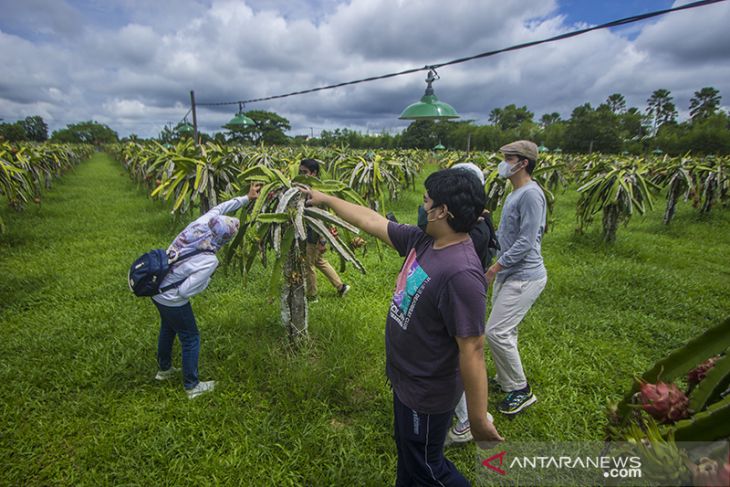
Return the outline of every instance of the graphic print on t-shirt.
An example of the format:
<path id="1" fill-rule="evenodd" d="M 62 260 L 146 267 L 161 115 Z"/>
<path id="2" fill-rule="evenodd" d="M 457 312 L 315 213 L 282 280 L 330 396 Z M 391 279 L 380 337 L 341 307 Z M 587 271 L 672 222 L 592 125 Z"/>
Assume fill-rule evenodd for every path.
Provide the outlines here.
<path id="1" fill-rule="evenodd" d="M 425 286 L 431 279 L 419 264 L 416 258 L 416 250 L 412 248 L 397 279 L 396 287 L 389 313 L 391 318 L 400 325 L 403 330 L 407 329 L 409 320 L 414 310 L 418 300 Z"/>

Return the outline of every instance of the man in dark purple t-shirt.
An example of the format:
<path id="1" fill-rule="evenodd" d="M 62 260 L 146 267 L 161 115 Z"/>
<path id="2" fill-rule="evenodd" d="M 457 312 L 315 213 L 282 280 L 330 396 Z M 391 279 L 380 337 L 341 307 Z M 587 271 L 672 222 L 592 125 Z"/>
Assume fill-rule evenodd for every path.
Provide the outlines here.
<path id="1" fill-rule="evenodd" d="M 424 485 L 470 485 L 443 453 L 444 442 L 459 396 L 465 391 L 472 433 L 476 442 L 484 447 L 502 439 L 492 423 L 487 420 L 487 384 L 483 353 L 486 298 L 486 283 L 481 264 L 468 233 L 484 208 L 484 191 L 476 178 L 461 170 L 442 170 L 431 175 L 425 180 L 426 191 L 419 227 L 393 223 L 374 211 L 316 191 L 310 191 L 310 204 L 328 206 L 340 217 L 391 245 L 406 259 L 398 277 L 386 324 L 386 371 L 394 390 L 394 433 L 398 454 L 397 486 Z"/>

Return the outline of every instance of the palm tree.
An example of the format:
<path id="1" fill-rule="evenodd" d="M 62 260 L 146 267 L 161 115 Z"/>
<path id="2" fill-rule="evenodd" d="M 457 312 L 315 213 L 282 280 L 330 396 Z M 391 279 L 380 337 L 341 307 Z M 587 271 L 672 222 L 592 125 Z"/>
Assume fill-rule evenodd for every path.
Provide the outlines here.
<path id="1" fill-rule="evenodd" d="M 690 101 L 690 116 L 693 121 L 703 120 L 716 113 L 720 105 L 721 97 L 718 90 L 712 87 L 705 87 L 700 90 L 695 92 L 694 95 Z"/>
<path id="2" fill-rule="evenodd" d="M 623 95 L 616 93 L 609 95 L 605 103 L 614 114 L 619 114 L 625 112 L 626 108 L 626 101 Z"/>
<path id="3" fill-rule="evenodd" d="M 556 123 L 560 121 L 561 118 L 559 112 L 554 112 L 548 113 L 543 114 L 540 120 L 541 125 L 545 128 Z"/>
<path id="4" fill-rule="evenodd" d="M 670 91 L 665 89 L 659 89 L 654 91 L 650 98 L 647 101 L 647 113 L 654 119 L 654 132 L 655 134 L 659 127 L 665 123 L 676 120 L 677 112 Z"/>

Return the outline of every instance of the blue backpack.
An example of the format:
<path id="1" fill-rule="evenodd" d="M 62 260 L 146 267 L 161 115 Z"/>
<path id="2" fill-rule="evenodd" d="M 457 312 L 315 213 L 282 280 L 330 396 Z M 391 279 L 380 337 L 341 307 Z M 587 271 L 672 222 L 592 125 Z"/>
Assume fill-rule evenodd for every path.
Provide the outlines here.
<path id="1" fill-rule="evenodd" d="M 134 261 L 128 273 L 128 282 L 130 290 L 137 296 L 142 297 L 148 297 L 163 293 L 183 283 L 184 279 L 169 285 L 159 288 L 166 275 L 170 272 L 172 265 L 178 263 L 195 255 L 205 252 L 214 253 L 209 250 L 196 250 L 181 256 L 173 255 L 171 259 L 165 250 L 161 249 L 155 249 L 144 254 Z"/>

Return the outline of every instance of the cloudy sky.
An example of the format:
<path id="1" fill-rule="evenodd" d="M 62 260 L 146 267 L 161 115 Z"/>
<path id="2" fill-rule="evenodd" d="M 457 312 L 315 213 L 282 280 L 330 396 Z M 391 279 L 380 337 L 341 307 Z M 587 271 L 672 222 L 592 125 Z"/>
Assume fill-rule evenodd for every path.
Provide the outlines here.
<path id="1" fill-rule="evenodd" d="M 5 122 L 40 114 L 53 130 L 89 118 L 109 125 L 121 135 L 155 136 L 167 122 L 177 123 L 189 109 L 189 91 L 194 90 L 198 102 L 215 102 L 257 98 L 424 66 L 546 37 L 632 15 L 690 2 L 685 0 L 349 0 L 0 0 L 0 116 Z M 601 30 L 568 40 L 442 68 L 434 88 L 440 99 L 451 104 L 464 118 L 486 123 L 490 110 L 510 104 L 525 105 L 539 118 L 543 113 L 557 111 L 567 118 L 574 107 L 588 101 L 595 106 L 613 92 L 623 93 L 631 106 L 643 107 L 654 89 L 670 89 L 683 119 L 693 92 L 710 85 L 720 90 L 724 109 L 730 107 L 730 1 L 675 13 L 613 31 Z M 246 109 L 272 110 L 291 120 L 291 136 L 340 127 L 372 132 L 401 130 L 408 123 L 396 119 L 404 107 L 420 98 L 425 87 L 425 71 L 414 74 L 317 93 L 246 105 Z M 204 132 L 215 132 L 235 114 L 236 106 L 198 109 L 198 122 Z"/>

